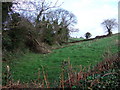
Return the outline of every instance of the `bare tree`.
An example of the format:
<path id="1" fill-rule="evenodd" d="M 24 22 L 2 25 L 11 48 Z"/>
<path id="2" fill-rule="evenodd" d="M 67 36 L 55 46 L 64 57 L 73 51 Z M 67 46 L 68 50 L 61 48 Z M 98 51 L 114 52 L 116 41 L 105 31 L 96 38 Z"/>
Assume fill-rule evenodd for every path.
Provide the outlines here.
<path id="1" fill-rule="evenodd" d="M 48 12 L 50 13 L 46 15 L 46 17 L 50 22 L 51 23 L 52 23 L 54 27 L 55 27 L 55 31 L 56 30 L 60 28 L 68 28 L 69 32 L 72 32 L 79 31 L 73 27 L 77 22 L 77 20 L 76 16 L 72 13 L 66 10 L 62 9 L 58 9 L 56 10 Z M 53 24 L 58 24 L 56 25 Z"/>
<path id="2" fill-rule="evenodd" d="M 71 25 L 71 26 L 75 26 L 73 25 L 77 23 L 77 21 L 76 16 L 72 13 L 64 9 L 58 9 L 53 11 L 52 12 L 51 10 L 47 16 L 50 20 L 50 21 L 54 22 L 52 21 L 57 21 L 59 25 L 60 24 L 64 26 L 62 27 L 67 27 Z"/>
<path id="3" fill-rule="evenodd" d="M 101 23 L 107 30 L 109 36 L 110 35 L 112 34 L 112 29 L 116 27 L 117 27 L 118 23 L 117 25 L 116 19 L 107 19 L 105 20 Z"/>
<path id="4" fill-rule="evenodd" d="M 36 26 L 40 21 L 40 19 L 43 17 L 41 16 L 47 13 L 47 11 L 48 11 L 52 9 L 52 8 L 56 8 L 61 6 L 63 4 L 58 5 L 58 0 L 54 3 L 53 2 L 49 2 L 46 0 L 41 0 L 37 1 L 39 0 L 34 1 L 30 0 L 29 1 L 25 0 L 27 1 L 17 2 L 19 1 L 14 1 L 15 4 L 14 4 L 12 8 L 14 11 L 22 13 L 23 15 L 30 18 L 31 20 L 31 18 L 35 19 Z"/>
<path id="5" fill-rule="evenodd" d="M 72 13 L 66 10 L 62 9 L 55 9 L 57 10 L 52 11 L 54 10 L 50 11 L 47 15 L 46 13 L 46 18 L 49 20 L 53 27 L 53 29 L 55 33 L 56 40 L 54 41 L 58 40 L 56 41 L 65 42 L 68 40 L 70 32 L 77 31 L 77 30 L 72 27 L 77 23 L 77 21 L 76 16 Z"/>

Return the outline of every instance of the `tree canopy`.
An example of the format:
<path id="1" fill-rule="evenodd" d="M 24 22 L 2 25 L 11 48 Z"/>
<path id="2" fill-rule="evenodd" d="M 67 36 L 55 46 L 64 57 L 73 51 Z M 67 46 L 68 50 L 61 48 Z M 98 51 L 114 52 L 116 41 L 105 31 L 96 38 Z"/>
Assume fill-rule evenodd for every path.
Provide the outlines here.
<path id="1" fill-rule="evenodd" d="M 86 39 L 90 38 L 92 36 L 90 32 L 89 32 L 85 33 L 85 35 Z"/>

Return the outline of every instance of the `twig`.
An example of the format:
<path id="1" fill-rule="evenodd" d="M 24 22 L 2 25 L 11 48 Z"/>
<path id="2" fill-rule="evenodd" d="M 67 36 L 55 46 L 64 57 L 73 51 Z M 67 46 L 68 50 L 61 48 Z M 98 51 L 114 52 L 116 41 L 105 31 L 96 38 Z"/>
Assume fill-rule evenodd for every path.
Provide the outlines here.
<path id="1" fill-rule="evenodd" d="M 119 74 L 117 73 L 108 73 L 106 74 L 105 74 L 101 77 L 104 77 L 111 74 Z"/>
<path id="2" fill-rule="evenodd" d="M 51 88 L 49 86 L 49 82 L 47 80 L 46 74 L 45 74 L 43 66 L 41 65 L 44 77 L 44 78 L 47 88 Z"/>

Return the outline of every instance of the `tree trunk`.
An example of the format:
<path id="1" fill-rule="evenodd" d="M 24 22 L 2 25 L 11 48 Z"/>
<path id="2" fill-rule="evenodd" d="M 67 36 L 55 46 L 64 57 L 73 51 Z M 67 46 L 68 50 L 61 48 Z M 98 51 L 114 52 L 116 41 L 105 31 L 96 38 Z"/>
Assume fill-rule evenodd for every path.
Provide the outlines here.
<path id="1" fill-rule="evenodd" d="M 109 36 L 112 35 L 111 29 L 108 29 L 108 34 Z"/>

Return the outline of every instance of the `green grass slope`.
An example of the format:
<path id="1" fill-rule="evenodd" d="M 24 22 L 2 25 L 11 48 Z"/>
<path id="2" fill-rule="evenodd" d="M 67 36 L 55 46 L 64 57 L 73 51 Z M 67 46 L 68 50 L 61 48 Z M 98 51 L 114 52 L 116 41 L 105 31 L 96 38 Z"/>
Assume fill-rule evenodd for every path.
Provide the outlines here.
<path id="1" fill-rule="evenodd" d="M 11 69 L 12 77 L 14 80 L 19 80 L 22 82 L 29 82 L 38 78 L 38 71 L 39 69 L 41 74 L 42 72 L 41 64 L 43 66 L 47 74 L 49 81 L 53 82 L 53 81 L 58 79 L 61 72 L 61 69 L 62 61 L 66 61 L 69 59 L 74 68 L 79 69 L 79 67 L 80 65 L 85 66 L 87 66 L 91 64 L 94 65 L 102 60 L 103 60 L 104 56 L 105 56 L 110 53 L 114 53 L 118 52 L 118 34 L 114 35 L 113 36 L 100 39 L 92 40 L 94 41 L 89 41 L 78 43 L 74 43 L 74 44 L 69 46 L 69 47 L 60 48 L 60 49 L 53 50 L 53 52 L 48 54 L 42 54 L 28 53 L 21 57 L 17 59 L 14 59 L 12 63 L 10 65 Z M 39 76 L 42 78 L 42 75 Z"/>

